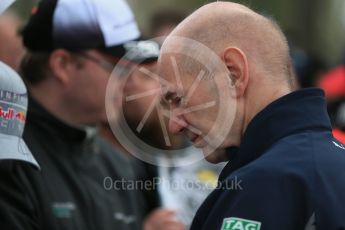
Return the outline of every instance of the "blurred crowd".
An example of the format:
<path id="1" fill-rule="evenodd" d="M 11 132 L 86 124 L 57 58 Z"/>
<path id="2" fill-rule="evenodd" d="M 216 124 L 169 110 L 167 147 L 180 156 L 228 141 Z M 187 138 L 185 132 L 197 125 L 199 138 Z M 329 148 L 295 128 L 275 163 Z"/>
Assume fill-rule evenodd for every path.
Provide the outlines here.
<path id="1" fill-rule="evenodd" d="M 72 18 L 73 12 L 68 7 L 68 1 L 61 1 L 61 9 L 55 5 L 43 4 L 33 10 L 28 23 L 23 21 L 10 9 L 0 16 L 0 60 L 18 72 L 28 88 L 29 103 L 25 129 L 23 137 L 33 155 L 41 167 L 40 171 L 21 165 L 7 169 L 17 183 L 6 183 L 0 186 L 1 195 L 4 200 L 0 202 L 9 212 L 5 222 L 0 223 L 0 229 L 143 229 L 147 230 L 166 229 L 187 229 L 190 225 L 197 209 L 212 190 L 213 186 L 205 187 L 174 188 L 173 184 L 190 182 L 214 186 L 223 165 L 212 165 L 204 160 L 185 166 L 178 165 L 178 156 L 165 155 L 162 159 L 162 153 L 152 152 L 153 162 L 146 162 L 132 155 L 130 150 L 115 136 L 112 129 L 122 117 L 115 116 L 114 120 L 109 121 L 105 107 L 105 93 L 109 78 L 122 56 L 125 45 L 134 42 L 137 49 L 144 49 L 142 53 L 147 52 L 140 44 L 146 41 L 137 29 L 135 20 L 127 28 L 113 33 L 120 38 L 113 47 L 107 33 L 113 21 L 125 22 L 105 11 L 104 17 L 84 15 Z M 159 82 L 142 72 L 142 66 L 154 74 L 159 53 L 159 48 L 165 38 L 186 16 L 183 12 L 167 9 L 153 13 L 149 33 L 145 35 L 145 39 L 160 38 L 151 40 L 156 49 L 148 49 L 150 54 L 139 61 L 127 57 L 124 67 L 131 70 L 130 75 L 124 79 L 118 76 L 117 89 L 118 110 L 123 111 L 123 117 L 135 136 L 146 144 L 162 150 L 181 150 L 180 155 L 197 155 L 199 150 L 185 147 L 191 144 L 183 137 L 169 135 L 170 145 L 167 144 L 162 124 L 167 122 L 159 110 L 148 113 L 149 109 L 155 101 L 159 92 Z M 300 87 L 320 87 L 325 91 L 328 102 L 328 109 L 334 129 L 334 136 L 345 144 L 345 63 L 329 68 L 321 58 L 309 54 L 301 48 L 291 46 L 291 54 L 295 69 L 300 81 Z M 152 188 L 128 190 L 105 189 L 105 183 L 117 181 L 124 178 L 128 180 L 157 183 L 157 178 L 164 182 Z M 125 13 L 131 19 L 131 10 L 124 2 L 119 1 Z M 142 95 L 146 92 L 154 92 L 135 100 L 126 100 L 133 95 Z M 106 42 L 102 47 L 92 46 L 99 38 Z M 108 7 L 102 5 L 104 1 L 98 1 L 97 10 L 103 10 Z M 53 21 L 51 15 L 54 10 L 59 20 Z M 5 180 L 5 169 L 1 169 L 1 179 Z M 47 40 L 55 39 L 53 47 Z M 47 24 L 54 25 L 54 28 L 48 28 Z M 90 22 L 93 26 L 87 27 Z M 111 178 L 108 182 L 105 178 Z"/>

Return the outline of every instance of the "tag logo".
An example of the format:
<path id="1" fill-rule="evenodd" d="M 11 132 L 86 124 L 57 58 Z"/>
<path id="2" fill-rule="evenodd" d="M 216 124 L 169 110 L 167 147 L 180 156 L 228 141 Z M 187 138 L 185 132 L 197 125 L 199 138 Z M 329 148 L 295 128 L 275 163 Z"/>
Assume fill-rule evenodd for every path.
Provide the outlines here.
<path id="1" fill-rule="evenodd" d="M 122 213 L 118 212 L 114 213 L 114 218 L 119 221 L 123 222 L 128 225 L 129 224 L 130 224 L 136 221 L 135 218 L 136 220 L 135 216 L 131 215 L 126 215 Z"/>
<path id="2" fill-rule="evenodd" d="M 55 217 L 60 218 L 68 218 L 66 219 L 72 218 L 72 215 L 76 208 L 75 204 L 71 202 L 56 202 L 52 204 L 52 210 Z"/>
<path id="3" fill-rule="evenodd" d="M 221 230 L 260 230 L 261 226 L 261 223 L 256 221 L 248 220 L 239 218 L 231 217 L 230 218 L 226 218 L 223 220 L 223 224 Z"/>

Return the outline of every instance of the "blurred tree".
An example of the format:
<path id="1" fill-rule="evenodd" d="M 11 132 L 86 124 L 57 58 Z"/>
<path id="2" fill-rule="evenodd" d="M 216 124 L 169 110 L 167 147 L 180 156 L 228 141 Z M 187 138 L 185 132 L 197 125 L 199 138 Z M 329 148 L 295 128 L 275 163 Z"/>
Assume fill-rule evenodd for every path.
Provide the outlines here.
<path id="1" fill-rule="evenodd" d="M 331 0 L 327 1 L 323 0 L 233 0 L 233 2 L 242 3 L 263 14 L 275 18 L 282 27 L 288 38 L 290 43 L 294 46 L 303 49 L 307 52 L 320 57 L 326 61 L 328 65 L 334 65 L 341 60 L 342 55 L 345 42 L 345 28 L 342 23 L 344 19 L 345 0 Z M 149 18 L 152 13 L 162 8 L 171 8 L 183 10 L 187 12 L 191 12 L 203 5 L 209 2 L 215 2 L 210 0 L 142 0 L 128 0 L 135 12 L 139 24 L 143 31 L 147 31 Z"/>
<path id="2" fill-rule="evenodd" d="M 11 9 L 16 11 L 21 18 L 25 20 L 30 16 L 30 14 L 32 7 L 36 5 L 39 1 L 40 0 L 16 0 L 16 1 L 11 7 Z"/>
<path id="3" fill-rule="evenodd" d="M 292 45 L 304 49 L 307 53 L 311 53 L 327 61 L 327 65 L 334 65 L 340 62 L 344 53 L 345 43 L 345 1 L 343 0 L 244 0 L 234 0 L 232 1 L 244 4 L 265 15 L 275 18 L 282 27 Z M 150 15 L 160 9 L 172 8 L 190 13 L 201 6 L 213 0 L 128 0 L 135 12 L 136 17 L 142 30 L 145 32 L 149 29 L 149 24 Z M 23 19 L 27 19 L 30 14 L 31 9 L 40 0 L 17 0 L 11 8 L 17 11 Z"/>

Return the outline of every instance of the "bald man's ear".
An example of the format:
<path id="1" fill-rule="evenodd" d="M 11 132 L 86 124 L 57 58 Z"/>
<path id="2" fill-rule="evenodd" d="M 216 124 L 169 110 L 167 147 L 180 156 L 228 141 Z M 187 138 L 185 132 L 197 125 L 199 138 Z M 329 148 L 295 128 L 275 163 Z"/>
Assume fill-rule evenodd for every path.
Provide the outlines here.
<path id="1" fill-rule="evenodd" d="M 239 49 L 235 47 L 229 47 L 225 49 L 223 56 L 223 60 L 226 66 L 229 71 L 229 75 L 230 81 L 231 86 L 235 88 L 237 97 L 243 96 L 247 87 L 249 79 L 249 70 L 247 58 L 245 54 Z"/>

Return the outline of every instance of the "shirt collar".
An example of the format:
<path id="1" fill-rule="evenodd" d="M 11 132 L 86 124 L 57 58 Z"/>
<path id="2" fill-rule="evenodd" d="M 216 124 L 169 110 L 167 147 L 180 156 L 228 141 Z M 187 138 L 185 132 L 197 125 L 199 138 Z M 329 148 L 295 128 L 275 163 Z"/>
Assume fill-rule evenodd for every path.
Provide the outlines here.
<path id="1" fill-rule="evenodd" d="M 68 125 L 57 118 L 36 101 L 35 99 L 29 96 L 29 102 L 27 119 L 29 124 L 34 123 L 38 125 L 43 128 L 54 136 L 54 137 L 59 136 L 67 141 L 69 140 L 74 142 L 83 141 L 87 138 L 87 134 L 86 130 Z"/>
<path id="2" fill-rule="evenodd" d="M 276 142 L 284 137 L 306 130 L 316 130 L 331 131 L 331 124 L 327 112 L 327 108 L 323 90 L 315 88 L 309 88 L 295 91 L 278 99 L 270 104 L 255 116 L 249 124 L 242 138 L 240 146 L 238 149 L 232 148 L 227 149 L 230 159 L 231 159 L 224 169 L 220 176 L 220 181 L 226 178 L 230 173 L 239 168 L 254 160 L 263 154 L 265 150 L 266 150 Z"/>

